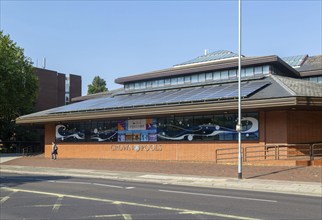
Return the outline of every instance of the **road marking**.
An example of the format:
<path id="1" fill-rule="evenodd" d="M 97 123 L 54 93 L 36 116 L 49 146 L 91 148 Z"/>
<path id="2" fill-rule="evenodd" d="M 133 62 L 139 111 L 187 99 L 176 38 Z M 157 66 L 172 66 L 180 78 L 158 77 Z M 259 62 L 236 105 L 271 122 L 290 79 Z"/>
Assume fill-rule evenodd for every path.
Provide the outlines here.
<path id="1" fill-rule="evenodd" d="M 16 194 L 16 191 L 12 191 L 14 192 L 8 193 L 10 194 L 4 197 L 0 200 L 0 205 L 1 205 L 7 201 L 9 198 L 10 200 L 10 196 L 12 196 L 15 192 Z"/>
<path id="2" fill-rule="evenodd" d="M 127 214 L 122 214 L 122 216 L 124 219 L 125 220 L 132 220 L 132 219 L 131 215 Z"/>
<path id="3" fill-rule="evenodd" d="M 51 204 L 47 205 L 26 205 L 22 207 L 41 207 L 39 208 L 46 207 L 52 207 L 55 205 L 49 205 Z M 60 204 L 60 207 L 64 206 L 62 205 Z M 67 205 L 63 205 L 65 206 Z M 69 206 L 71 206 L 70 204 Z"/>
<path id="4" fill-rule="evenodd" d="M 63 196 L 59 196 L 56 201 L 56 202 L 53 206 L 52 210 L 53 212 L 57 212 L 61 206 L 61 201 L 62 203 Z"/>
<path id="5" fill-rule="evenodd" d="M 181 208 L 177 208 L 164 206 L 153 205 L 138 203 L 114 200 L 91 197 L 80 196 L 67 194 L 55 193 L 39 191 L 29 190 L 14 188 L 3 187 L 2 189 L 4 190 L 17 192 L 21 192 L 37 194 L 52 195 L 50 196 L 64 197 L 76 199 L 88 200 L 92 201 L 103 202 L 113 204 L 121 204 L 125 205 L 141 207 L 157 209 L 172 211 L 180 213 L 198 213 L 198 215 L 203 215 L 220 217 L 227 218 L 235 219 L 248 220 L 259 220 L 255 218 L 253 218 L 240 216 L 236 215 L 232 215 L 213 212 L 206 212 Z"/>
<path id="6" fill-rule="evenodd" d="M 119 188 L 123 189 L 124 187 L 114 185 L 110 185 L 97 183 L 91 183 L 94 185 L 99 186 L 110 187 L 115 188 Z"/>
<path id="7" fill-rule="evenodd" d="M 0 201 L 0 205 L 1 205 L 11 197 L 8 196 L 3 197 Z"/>
<path id="8" fill-rule="evenodd" d="M 59 183 L 74 184 L 79 184 L 86 185 L 90 185 L 91 183 L 86 182 L 82 182 L 68 181 L 60 181 L 50 180 L 46 182 L 55 183 Z"/>
<path id="9" fill-rule="evenodd" d="M 113 214 L 109 215 L 101 215 L 89 216 L 85 218 L 94 218 L 92 217 L 97 218 L 108 218 L 119 217 L 123 217 L 124 219 L 125 220 L 132 220 L 132 219 L 131 215 L 127 214 Z"/>
<path id="10" fill-rule="evenodd" d="M 136 187 L 134 187 L 127 187 L 124 189 L 132 189 Z"/>
<path id="11" fill-rule="evenodd" d="M 162 190 L 161 190 L 157 190 L 161 192 L 175 193 L 179 194 L 196 195 L 200 196 L 215 197 L 227 198 L 234 199 L 251 200 L 255 201 L 270 202 L 278 202 L 275 200 L 270 200 L 260 199 L 244 197 L 225 196 L 223 195 L 206 194 L 198 193 L 187 192 L 179 191 Z"/>
<path id="12" fill-rule="evenodd" d="M 101 186 L 115 188 L 119 188 L 123 189 L 124 187 L 113 185 L 102 184 L 98 183 L 86 182 L 68 181 L 54 181 L 50 180 L 52 181 L 48 181 L 46 182 L 57 183 L 73 184 L 89 185 L 92 185 Z"/>

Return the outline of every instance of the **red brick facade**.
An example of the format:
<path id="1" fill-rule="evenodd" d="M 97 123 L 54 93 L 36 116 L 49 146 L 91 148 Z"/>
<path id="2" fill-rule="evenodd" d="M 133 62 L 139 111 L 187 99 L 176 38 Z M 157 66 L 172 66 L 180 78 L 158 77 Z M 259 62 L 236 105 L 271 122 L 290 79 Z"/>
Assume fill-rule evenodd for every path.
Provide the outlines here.
<path id="1" fill-rule="evenodd" d="M 168 142 L 124 143 L 59 143 L 59 157 L 68 158 L 91 158 L 126 159 L 151 160 L 197 161 L 210 161 L 214 162 L 216 159 L 216 149 L 229 148 L 237 148 L 238 144 L 236 141 L 208 142 L 188 142 Z M 259 126 L 260 136 L 259 141 L 250 141 L 241 143 L 243 147 L 260 146 L 264 148 L 265 144 L 282 143 L 280 144 L 302 143 L 322 142 L 322 111 L 261 111 L 259 119 Z M 46 146 L 45 149 L 45 156 L 50 158 L 51 150 L 51 143 L 55 138 L 55 124 L 47 124 L 45 128 L 46 132 L 45 139 Z M 260 155 L 263 153 L 256 153 Z"/>

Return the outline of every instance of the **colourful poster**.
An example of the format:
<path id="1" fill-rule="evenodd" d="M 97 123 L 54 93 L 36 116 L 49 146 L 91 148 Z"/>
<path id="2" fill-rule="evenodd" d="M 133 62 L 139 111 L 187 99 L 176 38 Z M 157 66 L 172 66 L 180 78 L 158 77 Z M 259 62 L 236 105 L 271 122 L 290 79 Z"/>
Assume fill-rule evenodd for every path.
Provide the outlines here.
<path id="1" fill-rule="evenodd" d="M 140 142 L 157 141 L 157 136 L 156 119 L 150 118 L 148 119 L 139 119 L 123 120 L 119 120 L 118 123 L 118 142 Z"/>

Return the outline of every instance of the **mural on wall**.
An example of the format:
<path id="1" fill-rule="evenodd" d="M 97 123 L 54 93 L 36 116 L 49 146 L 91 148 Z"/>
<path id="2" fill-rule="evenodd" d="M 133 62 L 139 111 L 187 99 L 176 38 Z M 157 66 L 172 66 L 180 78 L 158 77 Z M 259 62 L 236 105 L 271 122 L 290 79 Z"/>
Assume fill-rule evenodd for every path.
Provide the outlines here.
<path id="1" fill-rule="evenodd" d="M 239 133 L 234 129 L 236 128 L 231 128 L 223 127 L 217 124 L 212 124 L 208 124 L 198 125 L 193 127 L 189 129 L 179 126 L 171 124 L 166 124 L 166 128 L 167 127 L 178 130 L 172 136 L 165 131 L 164 130 L 158 133 L 158 138 L 164 139 L 167 140 L 186 140 L 191 141 L 195 139 L 195 137 L 209 137 L 216 136 L 222 134 L 235 134 Z M 258 129 L 258 121 L 256 118 L 250 117 L 245 117 L 243 118 L 242 119 L 242 124 L 248 124 L 247 129 L 242 131 L 241 133 L 245 135 L 247 137 L 253 134 L 257 135 Z"/>
<path id="2" fill-rule="evenodd" d="M 56 140 L 65 141 L 63 140 L 74 139 L 81 140 L 85 139 L 85 135 L 84 133 L 79 131 L 76 129 L 72 128 L 70 129 L 68 128 L 64 125 L 57 125 L 56 128 Z"/>
<path id="3" fill-rule="evenodd" d="M 100 142 L 104 141 L 113 140 L 117 135 L 117 131 L 111 130 L 102 130 L 99 128 L 94 128 L 90 138 L 91 140 Z"/>
<path id="4" fill-rule="evenodd" d="M 112 129 L 107 129 L 105 126 L 104 128 L 100 127 L 96 127 L 90 130 L 82 129 L 78 126 L 60 125 L 56 125 L 56 141 L 87 141 L 99 142 L 108 141 L 115 141 L 117 138 L 117 131 Z"/>
<path id="5" fill-rule="evenodd" d="M 188 116 L 190 115 L 140 119 L 106 120 L 82 121 L 56 125 L 56 140 L 63 142 L 146 142 L 169 141 L 234 141 L 238 140 L 238 134 L 235 129 L 237 121 L 237 114 L 232 113 L 228 114 L 213 114 Z M 259 130 L 258 113 L 244 113 L 242 119 L 242 140 L 259 140 Z"/>

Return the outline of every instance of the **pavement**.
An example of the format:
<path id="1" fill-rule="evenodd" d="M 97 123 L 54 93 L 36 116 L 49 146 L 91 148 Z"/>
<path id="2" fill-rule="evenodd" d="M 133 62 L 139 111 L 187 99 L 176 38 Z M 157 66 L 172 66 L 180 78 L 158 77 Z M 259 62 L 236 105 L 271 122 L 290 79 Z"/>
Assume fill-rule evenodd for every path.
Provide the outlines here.
<path id="1" fill-rule="evenodd" d="M 146 182 L 164 184 L 170 184 L 203 187 L 233 189 L 282 193 L 322 197 L 322 167 L 303 166 L 299 167 L 273 166 L 249 166 L 244 165 L 242 171 L 243 179 L 237 179 L 237 165 L 227 165 L 212 163 L 182 162 L 174 161 L 150 161 L 128 160 L 98 159 L 63 159 L 51 160 L 43 155 L 23 157 L 20 155 L 0 155 L 0 176 L 7 172 L 11 173 L 58 176 L 65 176 L 85 178 L 96 178 L 129 181 Z"/>

